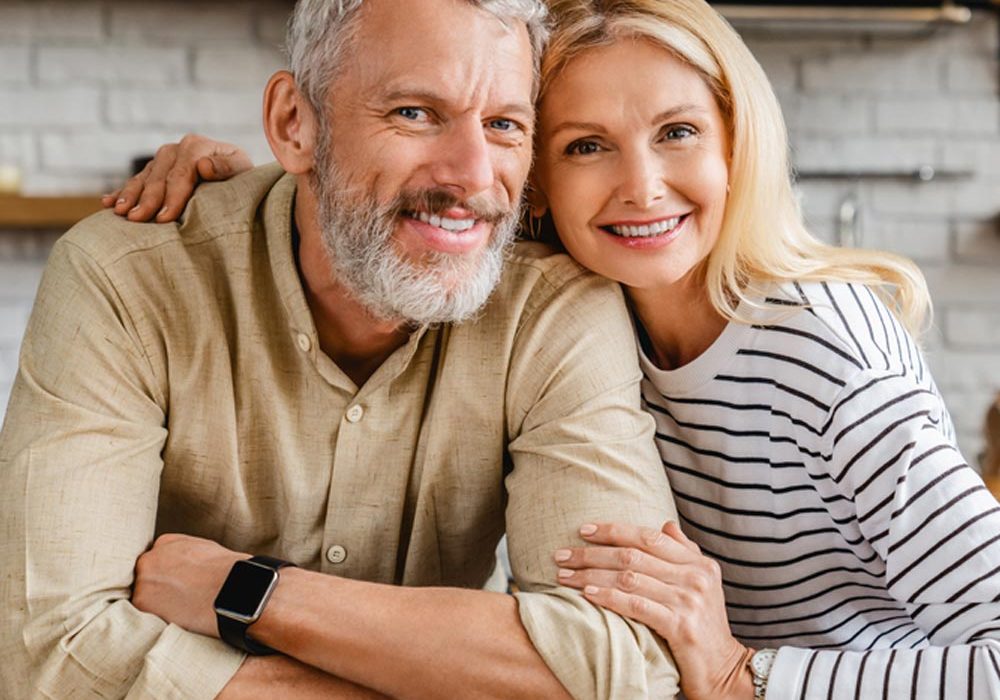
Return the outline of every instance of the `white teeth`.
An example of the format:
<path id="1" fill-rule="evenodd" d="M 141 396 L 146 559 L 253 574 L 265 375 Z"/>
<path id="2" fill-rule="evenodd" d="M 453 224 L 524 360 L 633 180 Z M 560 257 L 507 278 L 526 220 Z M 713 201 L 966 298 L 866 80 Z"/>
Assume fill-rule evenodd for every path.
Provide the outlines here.
<path id="1" fill-rule="evenodd" d="M 471 229 L 477 221 L 473 218 L 465 219 L 455 219 L 433 215 L 421 211 L 415 213 L 415 218 L 423 222 L 448 231 L 459 233 Z"/>
<path id="2" fill-rule="evenodd" d="M 651 237 L 659 235 L 672 230 L 680 223 L 681 217 L 675 217 L 650 224 L 638 226 L 625 225 L 623 226 L 610 226 L 611 230 L 617 235 L 630 238 L 635 237 Z"/>
<path id="3" fill-rule="evenodd" d="M 472 228 L 475 224 L 475 219 L 455 219 L 441 218 L 441 227 L 448 231 L 457 232 L 461 232 Z"/>

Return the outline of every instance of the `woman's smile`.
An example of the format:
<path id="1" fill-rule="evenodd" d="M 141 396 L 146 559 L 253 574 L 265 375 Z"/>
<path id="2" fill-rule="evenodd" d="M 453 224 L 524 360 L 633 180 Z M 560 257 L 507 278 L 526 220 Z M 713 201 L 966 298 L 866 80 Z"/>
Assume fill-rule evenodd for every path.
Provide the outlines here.
<path id="1" fill-rule="evenodd" d="M 690 218 L 689 214 L 684 214 L 642 222 L 629 221 L 597 226 L 601 231 L 612 237 L 613 242 L 619 245 L 634 249 L 638 248 L 647 249 L 662 247 L 668 245 L 682 235 L 685 224 Z"/>

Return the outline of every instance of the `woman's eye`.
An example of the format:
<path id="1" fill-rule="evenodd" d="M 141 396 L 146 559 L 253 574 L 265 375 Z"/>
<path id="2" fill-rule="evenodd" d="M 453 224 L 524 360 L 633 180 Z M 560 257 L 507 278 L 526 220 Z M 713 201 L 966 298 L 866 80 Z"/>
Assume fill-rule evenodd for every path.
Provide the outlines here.
<path id="1" fill-rule="evenodd" d="M 571 143 L 566 147 L 565 152 L 568 155 L 587 155 L 599 152 L 601 149 L 597 142 L 589 140 L 579 140 Z"/>
<path id="2" fill-rule="evenodd" d="M 679 140 L 693 136 L 697 133 L 693 127 L 686 125 L 674 125 L 666 128 L 664 132 L 664 135 L 667 140 Z"/>

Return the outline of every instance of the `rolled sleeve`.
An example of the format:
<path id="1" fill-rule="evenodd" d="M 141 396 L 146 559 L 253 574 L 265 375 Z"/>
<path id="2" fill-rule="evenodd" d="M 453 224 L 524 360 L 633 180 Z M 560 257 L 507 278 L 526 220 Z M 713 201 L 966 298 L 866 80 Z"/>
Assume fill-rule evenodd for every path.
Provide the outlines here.
<path id="1" fill-rule="evenodd" d="M 20 366 L 0 441 L 0 566 L 0 607 L 5 611 L 0 627 L 0 680 L 7 698 L 36 697 L 65 698 L 90 697 L 213 698 L 238 668 L 243 656 L 213 640 L 185 632 L 135 608 L 129 601 L 135 561 L 153 540 L 166 431 L 164 391 L 144 353 L 126 307 L 102 267 L 65 238 L 53 249 L 22 348 Z"/>
<path id="2" fill-rule="evenodd" d="M 517 596 L 521 620 L 538 652 L 573 697 L 581 699 L 670 698 L 679 692 L 677 671 L 664 642 L 648 628 L 587 602 L 578 592 L 557 585 L 553 552 L 560 547 L 582 544 L 577 531 L 584 522 L 617 521 L 660 527 L 665 520 L 677 518 L 673 501 L 653 440 L 653 420 L 640 409 L 639 376 L 633 333 L 619 287 L 587 274 L 563 283 L 550 300 L 521 328 L 509 383 L 509 421 L 513 426 L 509 449 L 514 466 L 506 480 L 508 503 L 506 514 L 509 552 L 513 574 L 520 590 Z"/>

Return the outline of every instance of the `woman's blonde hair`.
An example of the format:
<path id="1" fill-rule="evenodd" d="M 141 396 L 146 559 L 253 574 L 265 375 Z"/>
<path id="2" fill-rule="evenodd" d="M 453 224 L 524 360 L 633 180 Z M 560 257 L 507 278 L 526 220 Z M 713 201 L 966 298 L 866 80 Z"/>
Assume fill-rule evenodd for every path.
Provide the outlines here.
<path id="1" fill-rule="evenodd" d="M 787 135 L 780 107 L 765 73 L 735 30 L 703 0 L 549 0 L 553 32 L 541 68 L 541 95 L 573 57 L 589 49 L 613 43 L 620 38 L 643 38 L 657 43 L 699 72 L 714 94 L 730 132 L 730 193 L 719 239 L 706 261 L 703 272 L 712 304 L 725 318 L 746 321 L 736 311 L 741 300 L 752 305 L 762 292 L 755 284 L 796 280 L 839 280 L 869 284 L 915 337 L 924 329 L 931 309 L 924 276 L 911 261 L 890 253 L 830 246 L 818 240 L 806 230 L 792 187 Z"/>

